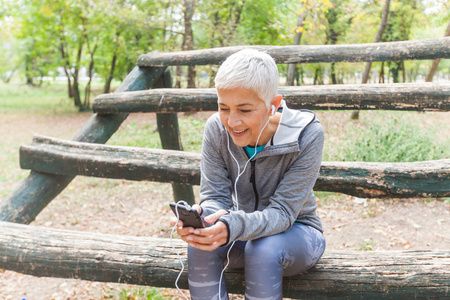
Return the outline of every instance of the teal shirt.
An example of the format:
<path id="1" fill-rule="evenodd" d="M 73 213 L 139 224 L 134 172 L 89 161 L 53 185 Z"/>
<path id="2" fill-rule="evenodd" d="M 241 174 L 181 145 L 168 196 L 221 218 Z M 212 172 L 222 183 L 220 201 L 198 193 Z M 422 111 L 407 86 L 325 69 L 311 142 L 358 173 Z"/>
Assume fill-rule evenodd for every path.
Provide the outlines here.
<path id="1" fill-rule="evenodd" d="M 249 158 L 253 157 L 255 155 L 263 150 L 266 145 L 262 145 L 255 148 L 247 146 L 243 147 L 247 154 Z M 256 154 L 255 153 L 256 151 Z"/>

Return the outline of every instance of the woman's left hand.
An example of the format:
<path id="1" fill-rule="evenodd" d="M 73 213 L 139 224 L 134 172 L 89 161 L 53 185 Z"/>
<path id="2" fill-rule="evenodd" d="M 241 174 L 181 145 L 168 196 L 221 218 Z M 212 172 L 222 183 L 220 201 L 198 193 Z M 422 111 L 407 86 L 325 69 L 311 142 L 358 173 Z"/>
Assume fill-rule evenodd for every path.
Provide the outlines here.
<path id="1" fill-rule="evenodd" d="M 222 222 L 220 221 L 210 227 L 200 229 L 200 228 L 195 229 L 191 228 L 188 235 L 183 239 L 190 245 L 196 248 L 207 251 L 212 251 L 226 243 L 228 239 L 228 231 L 227 226 Z M 222 216 L 228 213 L 228 212 L 224 210 L 220 210 L 215 213 L 210 215 L 205 218 L 205 221 L 209 223 L 214 223 Z"/>

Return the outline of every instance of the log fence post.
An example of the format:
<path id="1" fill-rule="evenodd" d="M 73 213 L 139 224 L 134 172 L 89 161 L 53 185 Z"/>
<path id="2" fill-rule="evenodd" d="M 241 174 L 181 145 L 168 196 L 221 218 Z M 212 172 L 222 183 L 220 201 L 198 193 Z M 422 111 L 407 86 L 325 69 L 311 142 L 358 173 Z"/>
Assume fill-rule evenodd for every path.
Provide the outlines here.
<path id="1" fill-rule="evenodd" d="M 175 150 L 179 150 L 183 151 L 178 122 L 178 118 L 177 113 L 157 113 L 156 116 L 158 129 L 163 149 Z M 184 200 L 192 206 L 195 202 L 195 198 L 192 186 L 190 185 L 173 182 L 172 185 L 174 201 Z M 162 75 L 160 79 L 155 83 L 154 88 L 172 88 L 172 78 L 170 70 L 166 70 Z M 160 101 L 164 101 L 163 96 Z"/>

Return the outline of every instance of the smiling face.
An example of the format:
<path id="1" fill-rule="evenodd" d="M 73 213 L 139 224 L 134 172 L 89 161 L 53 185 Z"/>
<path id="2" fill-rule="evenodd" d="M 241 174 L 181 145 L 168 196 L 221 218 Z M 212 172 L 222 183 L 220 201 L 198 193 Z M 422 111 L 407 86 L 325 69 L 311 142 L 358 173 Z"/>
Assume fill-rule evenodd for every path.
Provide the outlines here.
<path id="1" fill-rule="evenodd" d="M 229 90 L 218 90 L 218 103 L 220 120 L 230 134 L 235 144 L 242 147 L 247 146 L 255 146 L 259 135 L 262 129 L 268 120 L 270 113 L 264 101 L 260 99 L 254 91 L 247 89 L 231 89 Z M 273 122 L 269 122 L 262 134 L 258 142 L 258 146 L 267 143 L 276 131 L 278 124 L 275 117 Z M 279 102 L 274 104 L 278 107 Z"/>

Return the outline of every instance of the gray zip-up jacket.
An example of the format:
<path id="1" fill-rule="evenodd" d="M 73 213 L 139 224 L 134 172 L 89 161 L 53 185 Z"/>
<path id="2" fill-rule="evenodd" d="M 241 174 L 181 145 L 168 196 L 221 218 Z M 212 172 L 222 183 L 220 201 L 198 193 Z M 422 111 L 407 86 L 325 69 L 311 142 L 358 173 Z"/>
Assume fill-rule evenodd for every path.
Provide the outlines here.
<path id="1" fill-rule="evenodd" d="M 220 120 L 218 113 L 211 116 L 206 123 L 203 141 L 201 168 L 201 184 L 200 193 L 202 212 L 202 216 L 207 216 L 222 208 L 230 212 L 218 219 L 226 224 L 229 232 L 227 244 L 236 240 L 251 240 L 280 233 L 290 228 L 294 222 L 302 223 L 323 231 L 321 222 L 316 212 L 317 204 L 312 190 L 320 170 L 324 138 L 324 133 L 321 125 L 313 113 L 306 110 L 290 110 L 283 99 L 281 106 L 282 114 L 277 131 L 263 150 L 259 153 L 244 167 L 249 158 L 243 148 L 235 145 Z M 236 185 L 237 195 L 235 195 L 234 185 L 240 172 L 243 172 Z M 239 168 L 231 155 L 230 150 L 239 163 Z M 237 209 L 233 202 L 233 198 L 238 202 Z"/>

